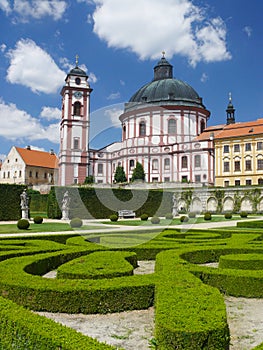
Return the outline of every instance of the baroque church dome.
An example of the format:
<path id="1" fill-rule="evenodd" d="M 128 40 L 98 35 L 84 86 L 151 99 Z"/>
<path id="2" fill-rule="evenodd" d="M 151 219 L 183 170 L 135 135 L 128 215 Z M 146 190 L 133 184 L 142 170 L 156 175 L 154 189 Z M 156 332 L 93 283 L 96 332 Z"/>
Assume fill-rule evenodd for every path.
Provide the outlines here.
<path id="1" fill-rule="evenodd" d="M 144 85 L 131 97 L 129 101 L 125 106 L 125 111 L 132 109 L 140 107 L 144 104 L 149 104 L 158 105 L 162 106 L 167 105 L 186 106 L 197 107 L 204 109 L 206 109 L 202 101 L 197 92 L 188 84 L 178 79 L 173 78 L 173 66 L 168 62 L 164 55 L 154 68 L 154 78 L 151 82 Z"/>

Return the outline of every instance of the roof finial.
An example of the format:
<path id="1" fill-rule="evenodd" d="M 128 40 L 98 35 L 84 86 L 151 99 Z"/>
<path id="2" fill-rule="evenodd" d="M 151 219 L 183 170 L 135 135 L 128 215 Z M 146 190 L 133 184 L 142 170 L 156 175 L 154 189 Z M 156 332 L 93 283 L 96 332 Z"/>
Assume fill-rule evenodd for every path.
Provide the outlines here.
<path id="1" fill-rule="evenodd" d="M 79 57 L 77 53 L 75 57 L 76 59 L 76 68 L 78 65 L 78 61 Z"/>
<path id="2" fill-rule="evenodd" d="M 165 51 L 162 51 L 163 58 L 165 58 Z"/>
<path id="3" fill-rule="evenodd" d="M 229 102 L 232 102 L 232 95 L 230 91 L 229 94 Z"/>

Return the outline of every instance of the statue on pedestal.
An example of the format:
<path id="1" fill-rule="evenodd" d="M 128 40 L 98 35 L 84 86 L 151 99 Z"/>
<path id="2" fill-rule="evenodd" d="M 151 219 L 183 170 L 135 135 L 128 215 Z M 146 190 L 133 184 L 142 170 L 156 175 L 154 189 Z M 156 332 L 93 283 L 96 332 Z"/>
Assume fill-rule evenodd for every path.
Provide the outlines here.
<path id="1" fill-rule="evenodd" d="M 172 200 L 173 202 L 172 213 L 174 217 L 178 215 L 178 199 L 176 194 L 174 192 Z"/>
<path id="2" fill-rule="evenodd" d="M 69 220 L 69 211 L 70 197 L 68 193 L 68 192 L 67 190 L 64 194 L 62 201 L 62 220 Z"/>
<path id="3" fill-rule="evenodd" d="M 26 190 L 25 188 L 20 196 L 20 205 L 22 213 L 22 219 L 29 219 L 29 198 L 27 194 Z"/>

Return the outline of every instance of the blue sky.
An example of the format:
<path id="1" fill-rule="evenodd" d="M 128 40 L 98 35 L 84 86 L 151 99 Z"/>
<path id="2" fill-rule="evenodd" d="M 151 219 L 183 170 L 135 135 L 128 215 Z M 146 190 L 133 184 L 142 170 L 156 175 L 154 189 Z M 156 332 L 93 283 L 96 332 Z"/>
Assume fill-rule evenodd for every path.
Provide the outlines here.
<path id="1" fill-rule="evenodd" d="M 189 83 L 203 98 L 204 103 L 211 112 L 209 125 L 224 123 L 226 118 L 225 110 L 228 102 L 228 92 L 232 93 L 233 103 L 236 109 L 236 121 L 254 120 L 263 117 L 263 44 L 262 40 L 263 26 L 262 16 L 263 10 L 263 0 L 180 0 L 74 0 L 67 1 L 54 0 L 0 0 L 0 160 L 5 156 L 13 145 L 24 147 L 28 145 L 47 150 L 52 148 L 58 153 L 59 145 L 58 127 L 60 115 L 61 99 L 60 92 L 66 75 L 75 64 L 75 55 L 79 54 L 79 65 L 87 71 L 93 91 L 91 97 L 91 139 L 100 134 L 92 144 L 98 148 L 119 138 L 118 117 L 123 107 L 136 90 L 153 79 L 153 67 L 165 51 L 166 57 L 174 67 L 174 76 Z"/>

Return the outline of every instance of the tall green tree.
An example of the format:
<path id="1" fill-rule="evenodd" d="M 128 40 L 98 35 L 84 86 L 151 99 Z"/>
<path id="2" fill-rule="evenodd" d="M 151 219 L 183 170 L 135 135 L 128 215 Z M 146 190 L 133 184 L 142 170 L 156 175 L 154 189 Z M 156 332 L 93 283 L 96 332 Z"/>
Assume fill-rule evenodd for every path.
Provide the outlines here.
<path id="1" fill-rule="evenodd" d="M 125 175 L 124 168 L 121 166 L 117 166 L 114 177 L 114 181 L 117 183 L 120 183 L 127 182 L 126 173 Z"/>
<path id="2" fill-rule="evenodd" d="M 138 162 L 136 162 L 136 166 L 133 171 L 131 181 L 140 180 L 144 181 L 145 179 L 145 174 L 142 164 Z"/>

